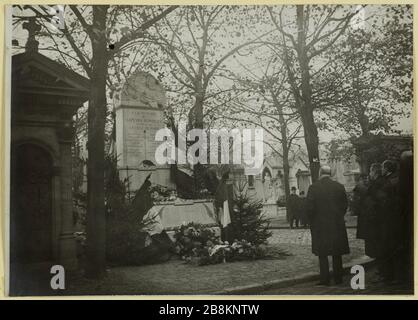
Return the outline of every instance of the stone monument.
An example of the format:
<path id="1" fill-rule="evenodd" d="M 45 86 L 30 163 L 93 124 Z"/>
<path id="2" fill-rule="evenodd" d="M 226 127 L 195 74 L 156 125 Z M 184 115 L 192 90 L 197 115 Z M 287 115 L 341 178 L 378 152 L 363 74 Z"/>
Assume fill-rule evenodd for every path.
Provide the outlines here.
<path id="1" fill-rule="evenodd" d="M 155 133 L 166 126 L 164 120 L 164 110 L 166 103 L 165 91 L 161 84 L 151 75 L 145 72 L 139 71 L 131 76 L 123 86 L 121 92 L 115 96 L 116 122 L 116 148 L 118 159 L 119 178 L 124 179 L 129 176 L 129 191 L 134 192 L 139 189 L 147 177 L 151 172 L 150 183 L 156 184 L 170 188 L 176 189 L 175 183 L 171 178 L 169 165 L 158 165 L 155 160 L 155 150 L 161 142 L 155 142 Z M 184 200 L 179 198 L 175 201 L 168 201 L 161 203 L 155 202 L 155 211 L 158 212 L 160 223 L 172 236 L 172 229 L 179 226 L 183 223 L 195 222 L 210 225 L 216 225 L 216 219 L 214 215 L 212 200 Z"/>
<path id="2" fill-rule="evenodd" d="M 135 191 L 141 186 L 147 176 L 152 173 L 150 181 L 154 184 L 158 184 L 167 187 L 174 188 L 174 185 L 170 178 L 170 171 L 167 165 L 164 166 L 156 165 L 155 158 L 155 151 L 160 142 L 155 141 L 155 135 L 158 130 L 165 127 L 164 116 L 164 110 L 166 103 L 165 91 L 161 84 L 149 73 L 139 71 L 131 75 L 123 86 L 121 92 L 115 95 L 116 125 L 116 148 L 118 159 L 118 166 L 121 179 L 129 177 L 129 185 L 130 191 Z"/>

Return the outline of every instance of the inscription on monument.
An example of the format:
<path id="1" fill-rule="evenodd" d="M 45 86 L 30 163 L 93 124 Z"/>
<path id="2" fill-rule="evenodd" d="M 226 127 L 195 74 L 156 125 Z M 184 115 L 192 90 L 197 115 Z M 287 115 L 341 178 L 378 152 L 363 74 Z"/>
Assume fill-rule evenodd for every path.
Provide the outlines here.
<path id="1" fill-rule="evenodd" d="M 164 121 L 163 110 L 165 103 L 165 91 L 159 82 L 150 74 L 143 72 L 138 72 L 130 77 L 124 85 L 120 97 L 116 96 L 116 135 L 117 151 L 119 158 L 119 167 L 140 167 L 144 159 L 155 163 L 155 151 L 159 144 L 155 140 L 155 135 L 157 131 L 165 126 Z"/>
<path id="2" fill-rule="evenodd" d="M 126 160 L 123 166 L 137 166 L 144 160 L 149 160 L 154 162 L 155 150 L 158 146 L 159 142 L 155 142 L 155 135 L 158 130 L 162 128 L 163 124 L 163 113 L 159 110 L 147 110 L 127 109 L 123 111 L 124 129 L 124 157 Z"/>

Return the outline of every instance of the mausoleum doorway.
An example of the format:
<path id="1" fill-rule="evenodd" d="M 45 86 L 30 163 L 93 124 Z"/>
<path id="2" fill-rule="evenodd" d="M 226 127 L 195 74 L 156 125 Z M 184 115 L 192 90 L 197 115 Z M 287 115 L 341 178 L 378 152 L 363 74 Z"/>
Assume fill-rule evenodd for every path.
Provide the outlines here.
<path id="1" fill-rule="evenodd" d="M 18 146 L 12 151 L 11 166 L 11 181 L 12 191 L 10 224 L 11 222 L 11 241 L 14 245 L 11 248 L 11 263 L 36 263 L 48 261 L 52 260 L 52 188 L 53 166 L 50 154 L 44 149 L 34 144 L 27 143 Z"/>

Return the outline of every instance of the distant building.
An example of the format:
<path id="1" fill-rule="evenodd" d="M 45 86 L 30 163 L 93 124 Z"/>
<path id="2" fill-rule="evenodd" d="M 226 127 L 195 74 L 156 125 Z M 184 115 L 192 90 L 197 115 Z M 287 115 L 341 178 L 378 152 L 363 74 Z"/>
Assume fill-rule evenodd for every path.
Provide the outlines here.
<path id="1" fill-rule="evenodd" d="M 251 197 L 263 202 L 264 208 L 270 217 L 275 217 L 284 216 L 285 212 L 281 208 L 285 207 L 286 203 L 285 194 L 285 187 L 283 171 L 283 162 L 281 157 L 277 154 L 272 154 L 265 157 L 261 172 L 257 175 L 245 175 L 243 166 L 239 165 L 231 165 L 231 171 L 230 178 L 235 185 L 236 189 L 240 187 Z M 344 185 L 347 191 L 351 192 L 355 185 L 355 177 L 361 173 L 354 154 L 349 160 L 334 160 L 329 159 L 325 144 L 320 144 L 321 163 L 330 165 L 332 172 L 332 178 Z M 299 150 L 290 157 L 289 162 L 290 167 L 289 174 L 289 188 L 295 187 L 298 194 L 303 191 L 306 195 L 312 182 L 311 178 L 307 153 L 303 150 Z"/>

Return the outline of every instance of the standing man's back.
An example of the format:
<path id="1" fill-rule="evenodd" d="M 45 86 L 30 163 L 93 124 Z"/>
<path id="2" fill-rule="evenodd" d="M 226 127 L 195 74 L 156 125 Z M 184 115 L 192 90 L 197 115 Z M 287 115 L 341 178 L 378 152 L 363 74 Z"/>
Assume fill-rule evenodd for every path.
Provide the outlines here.
<path id="1" fill-rule="evenodd" d="M 310 186 L 307 197 L 307 208 L 311 227 L 312 241 L 312 252 L 319 257 L 320 263 L 321 284 L 325 285 L 329 284 L 329 273 L 328 256 L 333 256 L 333 267 L 334 279 L 336 283 L 342 283 L 342 254 L 349 254 L 349 248 L 344 216 L 347 209 L 347 198 L 344 186 L 337 182 L 331 180 L 330 175 L 331 171 L 329 167 L 325 166 L 320 168 L 320 176 L 319 180 Z"/>

